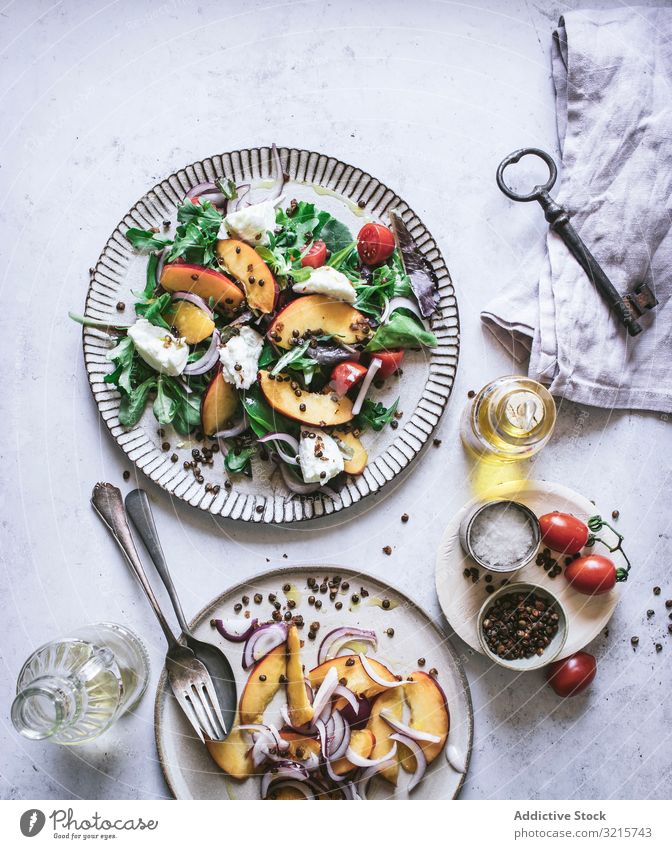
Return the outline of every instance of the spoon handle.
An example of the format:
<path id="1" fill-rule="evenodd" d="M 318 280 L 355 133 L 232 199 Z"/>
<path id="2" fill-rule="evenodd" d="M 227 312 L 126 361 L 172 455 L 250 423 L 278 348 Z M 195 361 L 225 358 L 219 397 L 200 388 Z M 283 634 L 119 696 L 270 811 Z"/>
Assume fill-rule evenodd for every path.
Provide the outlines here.
<path id="1" fill-rule="evenodd" d="M 96 484 L 93 490 L 91 501 L 93 507 L 111 533 L 131 567 L 141 585 L 160 624 L 170 648 L 180 647 L 161 609 L 158 601 L 148 580 L 135 546 L 127 520 L 120 490 L 111 484 L 101 482 Z"/>
<path id="2" fill-rule="evenodd" d="M 155 524 L 150 502 L 146 492 L 141 489 L 136 489 L 128 493 L 125 499 L 126 510 L 141 538 L 169 595 L 180 626 L 185 636 L 190 634 L 189 628 L 166 561 Z"/>

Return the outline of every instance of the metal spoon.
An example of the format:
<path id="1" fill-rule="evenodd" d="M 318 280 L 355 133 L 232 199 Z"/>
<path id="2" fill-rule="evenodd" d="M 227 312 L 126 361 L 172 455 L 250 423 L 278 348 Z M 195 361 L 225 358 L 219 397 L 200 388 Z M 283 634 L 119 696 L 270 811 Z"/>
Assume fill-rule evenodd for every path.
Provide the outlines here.
<path id="1" fill-rule="evenodd" d="M 237 691 L 234 674 L 228 659 L 220 649 L 213 644 L 197 639 L 191 631 L 185 617 L 167 565 L 156 528 L 149 500 L 146 491 L 139 489 L 135 489 L 128 493 L 125 499 L 126 510 L 142 540 L 168 593 L 184 636 L 186 644 L 206 667 L 212 679 L 227 729 L 231 729 L 234 725 L 237 703 Z"/>

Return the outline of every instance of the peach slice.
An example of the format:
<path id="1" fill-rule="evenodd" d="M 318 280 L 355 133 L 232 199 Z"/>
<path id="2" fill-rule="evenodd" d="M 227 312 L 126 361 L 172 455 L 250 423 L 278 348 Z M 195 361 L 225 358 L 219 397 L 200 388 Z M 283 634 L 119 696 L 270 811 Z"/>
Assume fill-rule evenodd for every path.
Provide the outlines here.
<path id="1" fill-rule="evenodd" d="M 265 710 L 281 686 L 281 676 L 286 676 L 286 659 L 285 648 L 284 644 L 277 647 L 270 652 L 255 665 L 250 674 L 243 690 L 239 704 L 240 724 L 257 724 L 262 723 Z"/>
<path id="2" fill-rule="evenodd" d="M 252 745 L 252 739 L 248 733 L 237 728 L 239 724 L 238 713 L 232 729 L 225 741 L 217 741 L 206 739 L 206 748 L 217 765 L 225 772 L 233 778 L 243 780 L 254 774 L 255 768 L 249 753 Z"/>
<path id="3" fill-rule="evenodd" d="M 160 278 L 160 284 L 163 289 L 169 292 L 186 291 L 198 295 L 206 301 L 213 297 L 217 310 L 224 312 L 231 313 L 239 306 L 244 297 L 243 291 L 231 280 L 223 274 L 215 270 L 191 264 L 176 263 L 165 265 Z"/>
<path id="4" fill-rule="evenodd" d="M 234 239 L 217 240 L 215 250 L 220 262 L 227 270 L 240 284 L 244 290 L 250 307 L 263 313 L 270 313 L 274 310 L 279 291 L 271 271 L 253 247 L 239 240 Z"/>
<path id="5" fill-rule="evenodd" d="M 376 742 L 371 757 L 375 759 L 382 757 L 392 749 L 394 742 L 389 740 L 390 734 L 394 733 L 394 729 L 389 726 L 381 716 L 382 711 L 388 712 L 396 719 L 401 721 L 403 713 L 403 699 L 402 688 L 394 688 L 381 693 L 374 701 L 367 727 L 373 733 Z M 380 771 L 379 775 L 396 786 L 399 767 L 398 759 L 394 763 Z"/>
<path id="6" fill-rule="evenodd" d="M 267 371 L 261 370 L 258 375 L 259 386 L 268 404 L 275 410 L 288 418 L 317 427 L 324 427 L 341 424 L 350 421 L 353 417 L 351 400 L 346 397 L 334 401 L 330 395 L 292 389 L 290 375 L 280 374 L 273 376 Z"/>
<path id="7" fill-rule="evenodd" d="M 268 799 L 273 800 L 287 801 L 288 800 L 306 800 L 306 797 L 298 790 L 294 787 L 285 785 L 280 787 L 276 790 L 271 790 Z"/>
<path id="8" fill-rule="evenodd" d="M 289 743 L 288 755 L 292 758 L 301 761 L 307 760 L 311 754 L 320 755 L 321 749 L 319 741 L 315 738 L 311 737 L 307 737 L 296 732 L 281 731 L 280 736 Z"/>
<path id="9" fill-rule="evenodd" d="M 300 338 L 310 331 L 314 333 L 319 330 L 321 335 L 333 335 L 343 342 L 350 344 L 366 340 L 370 331 L 368 321 L 364 315 L 345 302 L 336 300 L 323 295 L 307 295 L 293 301 L 280 311 L 269 328 L 269 336 L 280 348 L 291 348 L 291 339 L 296 337 L 296 330 Z"/>
<path id="10" fill-rule="evenodd" d="M 345 444 L 353 453 L 351 458 L 345 460 L 344 467 L 344 471 L 348 474 L 357 475 L 362 474 L 368 463 L 368 454 L 360 439 L 350 432 L 346 432 L 342 430 L 335 430 L 332 435 Z"/>
<path id="11" fill-rule="evenodd" d="M 311 721 L 313 717 L 313 709 L 308 699 L 301 660 L 299 634 L 296 625 L 292 624 L 288 629 L 287 644 L 287 694 L 289 713 L 292 726 L 300 727 Z"/>
<path id="12" fill-rule="evenodd" d="M 370 698 L 386 690 L 387 688 L 373 681 L 367 674 L 359 658 L 353 655 L 335 657 L 312 669 L 308 674 L 309 683 L 315 690 L 320 685 L 331 668 L 336 668 L 339 680 L 345 679 L 347 687 L 356 695 Z M 398 680 L 394 674 L 381 663 L 372 658 L 366 658 L 376 674 L 385 681 L 394 682 Z"/>
<path id="13" fill-rule="evenodd" d="M 410 710 L 410 727 L 438 736 L 440 739 L 437 743 L 423 742 L 418 743 L 422 746 L 428 765 L 442 752 L 449 732 L 450 720 L 446 697 L 442 689 L 433 677 L 423 671 L 415 671 L 408 679 L 414 683 L 404 687 L 404 695 Z M 415 771 L 415 758 L 410 754 L 401 760 L 402 766 L 408 771 Z"/>
<path id="14" fill-rule="evenodd" d="M 354 752 L 365 758 L 369 758 L 375 747 L 376 739 L 372 731 L 368 729 L 353 730 L 349 745 Z M 333 762 L 332 767 L 333 771 L 338 775 L 343 775 L 356 767 L 344 756 Z"/>
<path id="15" fill-rule="evenodd" d="M 225 428 L 226 424 L 234 418 L 238 403 L 238 393 L 233 385 L 224 380 L 220 367 L 204 392 L 201 404 L 201 423 L 203 431 L 208 436 L 212 435 Z"/>
<path id="16" fill-rule="evenodd" d="M 178 301 L 170 305 L 163 313 L 163 317 L 167 322 L 175 327 L 178 336 L 184 338 L 188 345 L 197 344 L 211 336 L 216 324 L 197 306 L 187 301 Z"/>

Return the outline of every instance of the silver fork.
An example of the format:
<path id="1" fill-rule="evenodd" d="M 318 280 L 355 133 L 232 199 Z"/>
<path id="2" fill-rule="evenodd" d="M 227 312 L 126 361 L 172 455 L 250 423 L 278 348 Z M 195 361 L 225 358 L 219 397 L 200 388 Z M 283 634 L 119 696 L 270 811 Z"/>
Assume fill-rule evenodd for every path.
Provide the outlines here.
<path id="1" fill-rule="evenodd" d="M 207 669 L 194 655 L 192 650 L 178 642 L 167 622 L 145 573 L 130 531 L 120 490 L 111 483 L 96 483 L 93 490 L 91 502 L 94 509 L 108 528 L 127 560 L 140 583 L 160 624 L 169 646 L 165 661 L 168 679 L 174 695 L 202 742 L 205 735 L 214 740 L 223 740 L 227 735 L 227 731 L 212 681 Z"/>

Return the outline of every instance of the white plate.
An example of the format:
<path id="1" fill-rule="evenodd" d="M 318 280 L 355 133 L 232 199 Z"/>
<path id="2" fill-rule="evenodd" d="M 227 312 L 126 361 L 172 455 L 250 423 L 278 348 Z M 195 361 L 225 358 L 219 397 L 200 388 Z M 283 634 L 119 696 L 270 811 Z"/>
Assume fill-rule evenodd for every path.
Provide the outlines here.
<path id="1" fill-rule="evenodd" d="M 216 643 L 227 653 L 236 675 L 239 695 L 248 676 L 241 668 L 242 645 L 225 641 L 209 623 L 211 618 L 234 617 L 233 606 L 245 594 L 249 596 L 251 615 L 266 620 L 272 609 L 266 598 L 272 591 L 284 605 L 283 584 L 292 585 L 291 597 L 297 601 L 294 613 L 301 613 L 305 619 L 303 657 L 307 670 L 316 665 L 320 639 L 333 628 L 350 625 L 376 630 L 379 640 L 379 649 L 375 656 L 397 673 L 406 674 L 418 669 L 418 658 L 425 657 L 425 671 L 435 667 L 439 673 L 437 680 L 446 694 L 450 717 L 450 729 L 446 749 L 429 768 L 423 781 L 413 793 L 413 799 L 452 799 L 459 794 L 469 764 L 473 732 L 473 714 L 469 687 L 459 659 L 445 635 L 420 608 L 402 593 L 371 577 L 339 566 L 322 565 L 274 570 L 240 584 L 218 597 L 194 619 L 192 626 L 196 637 Z M 173 795 L 179 799 L 259 799 L 259 778 L 238 782 L 228 777 L 215 765 L 189 725 L 168 689 L 164 672 L 159 683 L 155 711 L 156 740 L 160 760 L 166 781 Z M 324 602 L 321 611 L 309 605 L 307 599 L 311 593 L 306 582 L 308 577 L 320 578 L 338 574 L 351 585 L 348 592 L 337 597 L 343 602 L 343 610 L 337 611 L 327 595 L 316 594 Z M 392 798 L 395 790 L 381 779 L 371 783 L 371 797 Z M 281 727 L 279 709 L 283 700 L 280 694 L 268 708 L 265 718 Z M 370 595 L 356 606 L 350 605 L 350 596 L 361 587 L 368 589 Z M 306 638 L 309 623 L 320 621 L 319 636 L 313 643 Z M 384 610 L 374 600 L 388 598 L 394 609 Z M 252 599 L 255 592 L 263 594 L 264 602 L 257 606 Z M 445 755 L 449 748 L 452 763 L 463 768 L 463 772 L 451 767 Z M 389 626 L 395 629 L 394 637 L 388 637 L 384 632 Z M 407 779 L 400 771 L 400 788 Z"/>
<path id="2" fill-rule="evenodd" d="M 565 486 L 539 481 L 515 481 L 498 485 L 464 506 L 446 528 L 438 552 L 436 570 L 436 584 L 439 601 L 445 615 L 452 628 L 473 649 L 483 654 L 476 627 L 479 610 L 487 597 L 483 576 L 486 570 L 480 569 L 482 579 L 475 584 L 463 576 L 463 569 L 478 565 L 462 551 L 459 539 L 459 526 L 463 517 L 477 502 L 501 499 L 516 500 L 527 506 L 538 516 L 555 510 L 570 513 L 583 521 L 600 512 L 589 500 Z M 596 637 L 611 618 L 619 598 L 618 585 L 608 593 L 596 596 L 589 596 L 575 592 L 561 574 L 552 580 L 546 571 L 534 562 L 518 571 L 499 576 L 493 573 L 493 586 L 498 587 L 503 577 L 512 581 L 525 581 L 543 586 L 558 596 L 566 610 L 568 627 L 566 643 L 558 659 L 575 653 Z"/>
<path id="3" fill-rule="evenodd" d="M 237 474 L 230 492 L 223 487 L 225 475 L 220 455 L 212 469 L 204 469 L 202 484 L 182 465 L 201 444 L 176 434 L 171 427 L 164 427 L 162 436 L 149 406 L 135 427 L 126 430 L 118 421 L 120 394 L 103 379 L 112 370 L 107 355 L 113 343 L 107 333 L 87 327 L 83 331 L 84 358 L 91 388 L 100 413 L 112 435 L 129 459 L 167 493 L 207 512 L 236 520 L 258 523 L 289 523 L 337 513 L 384 487 L 418 457 L 438 423 L 451 393 L 459 354 L 459 319 L 453 285 L 441 253 L 428 230 L 406 202 L 380 181 L 360 169 L 327 156 L 305 150 L 281 147 L 279 151 L 285 173 L 290 177 L 284 188 L 285 197 L 312 202 L 333 214 L 355 234 L 367 220 L 387 220 L 390 210 L 399 212 L 419 248 L 435 272 L 438 282 L 439 308 L 429 323 L 439 342 L 434 350 L 411 352 L 404 359 L 402 380 L 392 379 L 372 397 L 388 406 L 399 397 L 399 410 L 405 413 L 396 430 L 386 426 L 381 432 L 366 431 L 363 438 L 370 460 L 362 475 L 350 478 L 335 498 L 322 494 L 292 499 L 270 463 L 254 462 L 252 479 Z M 163 220 L 175 221 L 175 212 L 190 187 L 225 175 L 237 183 L 252 182 L 255 201 L 267 195 L 267 182 L 273 167 L 269 148 L 255 148 L 219 154 L 189 165 L 155 185 L 127 213 L 108 240 L 95 267 L 87 295 L 85 315 L 101 320 L 131 320 L 134 295 L 145 286 L 147 256 L 134 251 L 125 236 L 128 227 L 161 228 Z M 123 315 L 116 311 L 118 301 L 128 304 Z M 219 494 L 213 494 L 207 484 L 220 484 Z M 171 450 L 161 450 L 164 439 Z"/>

